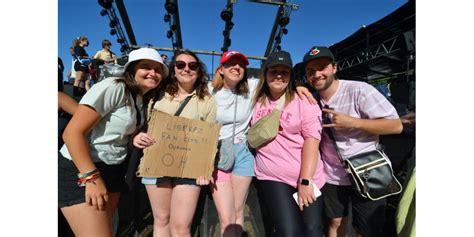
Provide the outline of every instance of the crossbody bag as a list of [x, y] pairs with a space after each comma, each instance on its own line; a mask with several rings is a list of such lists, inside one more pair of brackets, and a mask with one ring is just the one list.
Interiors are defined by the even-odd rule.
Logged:
[[234, 113], [233, 126], [233, 130], [232, 137], [219, 141], [218, 150], [218, 159], [217, 168], [224, 171], [229, 171], [233, 166], [235, 162], [235, 152], [234, 147], [235, 131], [236, 127], [235, 125], [236, 121], [237, 105], [237, 101], [238, 99], [236, 94], [235, 98]]
[[281, 110], [285, 102], [285, 95], [282, 95], [279, 100], [274, 110], [268, 115], [262, 118], [249, 128], [247, 137], [248, 143], [252, 148], [258, 148], [272, 141], [277, 135], [279, 130]]

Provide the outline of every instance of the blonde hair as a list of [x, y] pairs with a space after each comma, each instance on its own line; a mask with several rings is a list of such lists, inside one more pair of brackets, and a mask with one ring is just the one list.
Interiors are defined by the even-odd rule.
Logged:
[[[221, 63], [217, 68], [211, 83], [212, 86], [214, 91], [217, 91], [221, 89], [224, 85], [224, 80], [223, 75], [220, 74], [219, 71], [223, 67]], [[244, 75], [241, 81], [240, 80], [236, 86], [236, 93], [240, 95], [241, 94], [247, 94], [249, 91], [248, 82], [247, 69], [245, 66], [244, 71]]]

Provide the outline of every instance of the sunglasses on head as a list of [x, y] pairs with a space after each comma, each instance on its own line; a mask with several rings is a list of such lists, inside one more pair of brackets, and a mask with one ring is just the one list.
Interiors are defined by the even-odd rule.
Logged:
[[197, 62], [191, 62], [187, 63], [183, 61], [176, 61], [175, 64], [176, 68], [177, 68], [181, 70], [185, 68], [187, 64], [189, 69], [194, 71], [198, 69], [199, 67], [199, 63]]

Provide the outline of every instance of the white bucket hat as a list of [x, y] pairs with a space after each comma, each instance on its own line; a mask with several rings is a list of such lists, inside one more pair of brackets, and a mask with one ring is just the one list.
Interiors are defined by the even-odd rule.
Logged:
[[141, 48], [130, 52], [128, 62], [125, 64], [124, 69], [126, 71], [128, 66], [133, 62], [139, 60], [146, 59], [157, 62], [161, 64], [163, 68], [163, 72], [162, 75], [163, 79], [168, 76], [169, 71], [168, 67], [164, 64], [162, 59], [159, 53], [155, 49], [149, 48]]

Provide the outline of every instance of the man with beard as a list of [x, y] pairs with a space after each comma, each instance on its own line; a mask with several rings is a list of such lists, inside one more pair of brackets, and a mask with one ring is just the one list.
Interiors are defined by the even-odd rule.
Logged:
[[[345, 236], [345, 225], [350, 207], [352, 207], [352, 222], [359, 236], [369, 237], [374, 236], [380, 236], [384, 224], [386, 199], [374, 201], [362, 197], [352, 187], [349, 177], [339, 159], [338, 150], [343, 159], [365, 152], [376, 149], [379, 141], [379, 135], [398, 134], [402, 132], [402, 124], [395, 109], [384, 96], [372, 86], [364, 82], [337, 79], [335, 75], [337, 68], [332, 52], [326, 47], [320, 46], [314, 46], [304, 55], [303, 62], [299, 63], [296, 67], [304, 70], [308, 84], [316, 90], [323, 110], [323, 123], [324, 130], [321, 137], [320, 150], [328, 183], [321, 189], [325, 208], [325, 212], [329, 220], [327, 237]], [[333, 131], [335, 143], [328, 135], [328, 129]]]

